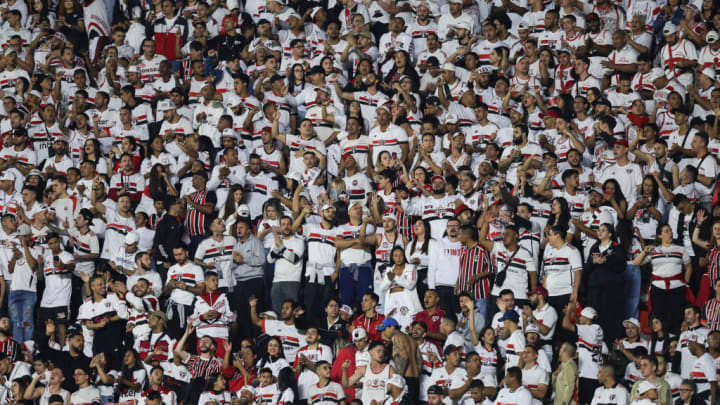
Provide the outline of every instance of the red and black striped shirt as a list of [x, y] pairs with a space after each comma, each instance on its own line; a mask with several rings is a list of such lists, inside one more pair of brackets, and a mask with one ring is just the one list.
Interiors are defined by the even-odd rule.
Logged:
[[486, 298], [490, 296], [492, 286], [489, 277], [484, 277], [474, 283], [470, 283], [472, 277], [479, 274], [487, 272], [493, 272], [492, 262], [486, 249], [479, 245], [469, 249], [463, 246], [460, 257], [460, 268], [458, 280], [458, 286], [460, 291], [468, 291], [475, 299]]

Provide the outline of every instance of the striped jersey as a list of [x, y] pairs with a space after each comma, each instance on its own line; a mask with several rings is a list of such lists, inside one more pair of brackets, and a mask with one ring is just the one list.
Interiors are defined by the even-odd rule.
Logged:
[[716, 281], [720, 278], [720, 248], [716, 246], [709, 252], [707, 257], [708, 261], [708, 268], [707, 272], [709, 276], [710, 280], [710, 286], [714, 286]]
[[702, 396], [708, 394], [711, 388], [710, 383], [717, 381], [717, 373], [713, 357], [706, 351], [703, 355], [696, 359], [691, 370], [690, 377], [695, 383], [697, 387], [697, 395]]
[[331, 381], [323, 387], [319, 387], [319, 383], [309, 386], [307, 398], [310, 405], [330, 405], [339, 404], [345, 397], [345, 395], [341, 385], [335, 382]]
[[134, 216], [130, 213], [127, 217], [121, 216], [118, 211], [107, 207], [105, 214], [107, 221], [105, 236], [101, 258], [111, 260], [118, 246], [124, 246], [124, 240], [126, 235], [134, 230], [136, 225], [135, 224]]
[[494, 267], [496, 272], [506, 271], [506, 278], [502, 286], [495, 285], [492, 290], [492, 294], [499, 296], [502, 289], [511, 289], [516, 299], [527, 299], [528, 283], [528, 272], [537, 272], [535, 260], [530, 252], [525, 248], [518, 246], [516, 251], [512, 252], [501, 242], [494, 242], [491, 257], [494, 263]]
[[580, 252], [573, 246], [566, 243], [561, 248], [557, 249], [549, 245], [545, 249], [543, 257], [543, 268], [546, 279], [546, 287], [550, 296], [556, 296], [570, 294], [572, 293], [574, 284], [574, 271], [582, 269], [583, 265]]
[[[185, 220], [185, 226], [190, 236], [197, 236], [205, 234], [209, 228], [211, 220], [211, 215], [205, 214], [189, 204]], [[197, 191], [189, 195], [193, 202], [200, 205], [211, 204], [209, 203], [216, 204], [217, 202], [215, 192], [204, 189], [206, 190]]]
[[660, 245], [654, 248], [650, 255], [650, 260], [652, 267], [652, 285], [658, 288], [667, 290], [681, 287], [685, 285], [683, 278], [684, 264], [690, 263], [690, 259], [686, 249], [682, 246], [674, 244], [668, 247]]
[[204, 359], [195, 355], [190, 355], [187, 361], [186, 366], [190, 372], [193, 379], [197, 378], [201, 378], [206, 380], [215, 375], [220, 374], [221, 370], [222, 360], [216, 357], [213, 357], [209, 359]]
[[711, 330], [720, 330], [720, 301], [717, 297], [707, 302], [704, 309], [705, 311], [705, 318], [707, 321], [707, 327]]
[[263, 320], [261, 326], [262, 332], [266, 333], [271, 336], [279, 338], [282, 344], [285, 358], [291, 365], [295, 360], [297, 354], [301, 346], [305, 346], [305, 340], [303, 335], [301, 335], [295, 325], [287, 325], [284, 321], [270, 320]]
[[[193, 263], [188, 260], [184, 265], [177, 263], [170, 267], [168, 271], [166, 284], [170, 283], [172, 280], [183, 281], [189, 287], [195, 287], [204, 281], [204, 272], [199, 266]], [[188, 306], [192, 305], [194, 300], [195, 296], [192, 292], [176, 288], [171, 291], [170, 299], [176, 303]]]
[[232, 253], [236, 242], [235, 238], [231, 236], [223, 236], [222, 240], [218, 241], [211, 237], [204, 239], [198, 246], [194, 258], [205, 263], [216, 263], [216, 270], [219, 266], [223, 271], [218, 273], [219, 288], [221, 288], [235, 285], [235, 280], [231, 272]]
[[[308, 245], [308, 267], [312, 264], [316, 264], [326, 266], [330, 266], [334, 272], [335, 255], [336, 253], [335, 238], [341, 235], [341, 230], [336, 227], [326, 228], [321, 224], [313, 224], [309, 223], [304, 225], [302, 234], [306, 237]], [[329, 276], [332, 272], [325, 274]]]
[[459, 290], [468, 292], [476, 299], [488, 298], [491, 290], [491, 285], [489, 276], [484, 277], [471, 284], [470, 281], [473, 276], [486, 272], [493, 273], [493, 268], [487, 250], [478, 244], [472, 248], [463, 247], [460, 256], [459, 263], [460, 265], [458, 283]]

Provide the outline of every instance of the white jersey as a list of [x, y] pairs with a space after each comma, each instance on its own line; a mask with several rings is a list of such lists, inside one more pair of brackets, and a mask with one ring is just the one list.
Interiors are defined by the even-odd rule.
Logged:
[[[199, 266], [189, 261], [184, 266], [177, 263], [170, 267], [168, 271], [166, 285], [173, 281], [183, 281], [189, 287], [193, 288], [204, 281], [204, 272]], [[189, 291], [176, 288], [171, 291], [170, 299], [176, 303], [188, 306], [192, 305], [196, 295]]]
[[599, 367], [602, 363], [602, 356], [601, 354], [603, 342], [603, 330], [598, 324], [586, 325], [576, 324], [578, 339], [577, 345], [579, 362], [578, 367], [578, 373], [581, 378], [597, 379]]
[[[528, 388], [528, 390], [532, 389], [536, 389], [543, 385], [549, 385], [549, 377], [548, 372], [543, 369], [537, 363], [529, 369], [525, 368], [522, 369], [522, 382], [524, 386]], [[542, 401], [533, 397], [532, 400], [531, 405], [542, 405]]]
[[546, 287], [550, 296], [559, 296], [573, 293], [574, 281], [574, 271], [581, 270], [583, 266], [580, 252], [573, 246], [565, 243], [564, 246], [558, 249], [548, 245], [545, 250], [543, 259]]
[[591, 404], [592, 405], [617, 404], [628, 404], [630, 396], [627, 389], [621, 383], [616, 383], [613, 387], [607, 388], [602, 385], [595, 390]]
[[496, 398], [495, 403], [503, 405], [518, 404], [516, 405], [525, 404], [532, 404], [533, 400], [532, 396], [529, 390], [523, 386], [522, 386], [513, 391], [508, 388], [504, 388], [500, 390]]
[[387, 389], [387, 384], [390, 378], [390, 371], [391, 367], [389, 364], [384, 366], [382, 370], [378, 373], [374, 373], [372, 370], [372, 364], [368, 364], [363, 378], [362, 401], [363, 405], [371, 405], [371, 401], [383, 402], [385, 398]]
[[[43, 258], [43, 271], [46, 283], [40, 305], [43, 308], [69, 307], [72, 290], [72, 273], [68, 270], [55, 267], [53, 262], [57, 261], [65, 265], [74, 264], [74, 257], [66, 251], [62, 251], [57, 256], [53, 255], [51, 251], [47, 251]], [[54, 260], [56, 256], [58, 260]]]

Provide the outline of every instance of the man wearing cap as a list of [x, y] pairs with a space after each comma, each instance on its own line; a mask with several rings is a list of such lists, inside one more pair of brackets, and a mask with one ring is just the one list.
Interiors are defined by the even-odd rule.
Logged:
[[468, 14], [463, 12], [463, 6], [462, 1], [456, 0], [449, 1], [449, 13], [441, 15], [437, 22], [439, 39], [444, 42], [448, 39], [455, 37], [456, 33], [454, 27], [457, 23], [464, 22], [469, 25], [470, 33], [475, 31], [473, 18]]
[[[445, 347], [443, 351], [445, 358], [444, 364], [440, 367], [436, 367], [433, 371], [429, 379], [431, 387], [428, 391], [432, 390], [434, 386], [439, 386], [442, 390], [443, 395], [449, 395], [451, 385], [453, 380], [458, 380], [465, 381], [467, 374], [466, 370], [460, 366], [461, 360], [462, 346], [458, 346], [451, 344]], [[429, 395], [421, 395], [425, 392], [421, 392], [420, 401], [429, 401]]]
[[601, 352], [603, 343], [603, 329], [593, 321], [597, 318], [597, 313], [592, 307], [586, 307], [582, 309], [579, 320], [576, 324], [571, 321], [575, 313], [576, 305], [576, 301], [571, 301], [567, 304], [562, 323], [564, 329], [577, 334], [578, 338], [577, 344], [579, 364], [578, 365], [579, 374], [578, 391], [579, 403], [587, 403], [591, 400], [595, 390], [599, 386], [598, 379], [598, 375], [599, 367], [602, 362]]
[[707, 44], [700, 51], [698, 60], [698, 64], [702, 67], [716, 69], [720, 68], [720, 58], [718, 58], [718, 51], [720, 48], [720, 35], [715, 29], [707, 32], [705, 39]]
[[658, 362], [655, 354], [651, 355], [644, 355], [640, 357], [640, 371], [643, 379], [636, 381], [633, 385], [630, 395], [630, 400], [632, 401], [642, 395], [642, 389], [648, 383], [652, 384], [654, 389], [657, 390], [656, 394], [657, 398], [661, 404], [668, 404], [672, 402], [670, 387], [668, 383], [657, 373]]
[[294, 232], [302, 229], [302, 233], [307, 239], [308, 260], [305, 274], [308, 282], [305, 287], [304, 300], [308, 314], [321, 314], [323, 304], [327, 301], [331, 294], [333, 286], [339, 275], [339, 268], [336, 269], [335, 257], [337, 249], [335, 241], [341, 232], [334, 226], [335, 216], [335, 207], [329, 203], [325, 203], [320, 209], [321, 223], [306, 223], [302, 226], [304, 218], [309, 217], [312, 207], [308, 204], [295, 219], [292, 228]]
[[697, 75], [696, 86], [687, 86], [688, 94], [694, 103], [693, 114], [694, 117], [706, 117], [711, 114], [713, 107], [711, 102], [712, 92], [717, 89], [715, 85], [717, 76], [715, 66], [702, 68], [701, 66], [697, 68], [702, 69], [699, 75]]
[[525, 337], [522, 330], [519, 326], [520, 318], [519, 314], [513, 309], [508, 309], [498, 321], [503, 325], [500, 329], [503, 334], [498, 337], [502, 340], [502, 344], [505, 345], [505, 368], [506, 370], [519, 364], [526, 342]]
[[390, 343], [392, 347], [392, 358], [396, 368], [394, 371], [401, 375], [407, 380], [408, 390], [411, 398], [416, 398], [419, 394], [419, 379], [421, 371], [421, 366], [418, 362], [418, 347], [415, 341], [400, 330], [400, 326], [395, 318], [390, 317], [384, 319], [382, 323], [377, 329], [382, 335], [383, 340]]
[[[352, 344], [344, 347], [339, 350], [332, 366], [331, 379], [335, 382], [342, 382], [343, 365], [347, 361], [351, 362], [347, 371], [350, 375], [354, 374], [357, 367], [369, 364], [368, 341], [367, 333], [363, 327], [355, 327], [351, 334]], [[350, 400], [354, 399], [356, 395], [356, 390], [354, 387], [344, 388], [345, 396]], [[357, 393], [362, 392], [358, 388]]]
[[433, 385], [428, 388], [426, 392], [424, 392], [426, 399], [426, 403], [429, 405], [440, 405], [444, 403], [444, 399], [445, 393], [443, 387], [440, 385]]
[[677, 26], [669, 20], [663, 27], [663, 33], [666, 42], [661, 51], [661, 62], [668, 80], [675, 78], [684, 86], [692, 85], [694, 77], [693, 69], [697, 64], [698, 59], [695, 45], [686, 39], [680, 37]]
[[[177, 110], [177, 106], [171, 99], [166, 100], [161, 100], [158, 104], [157, 111], [162, 113], [163, 121], [160, 127], [159, 133], [163, 138], [168, 152], [176, 159], [183, 153], [177, 143], [183, 144], [185, 137], [193, 134], [192, 124], [189, 119], [178, 114]], [[150, 160], [154, 158], [154, 154], [151, 154]]]
[[[657, 386], [650, 382], [646, 381], [642, 381], [638, 383], [640, 384], [635, 383], [638, 387], [636, 391], [636, 399], [633, 400], [632, 405], [645, 405], [656, 404], [659, 399]], [[659, 402], [665, 404], [670, 402]]]
[[[10, 169], [6, 169], [0, 176], [0, 215], [10, 214], [16, 217], [17, 213], [17, 204], [21, 201], [22, 195], [16, 191], [16, 174]], [[0, 166], [2, 166], [1, 162]]]
[[697, 358], [691, 368], [690, 378], [694, 381], [697, 387], [696, 395], [708, 405], [715, 404], [717, 389], [717, 373], [713, 357], [707, 351], [706, 347], [707, 339], [707, 335], [699, 333], [695, 335], [695, 339], [689, 341], [690, 352]]
[[121, 281], [125, 281], [127, 275], [132, 274], [135, 267], [135, 256], [138, 252], [139, 234], [135, 231], [125, 234], [124, 244], [116, 248], [114, 253], [108, 261], [108, 265], [116, 272], [113, 275], [114, 279]]

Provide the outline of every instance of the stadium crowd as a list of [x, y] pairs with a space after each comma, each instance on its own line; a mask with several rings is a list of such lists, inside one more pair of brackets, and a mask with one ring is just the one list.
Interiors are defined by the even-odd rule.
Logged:
[[2, 0], [0, 16], [0, 405], [180, 404], [445, 405], [683, 405], [719, 405], [720, 342], [720, 4], [711, 0], [153, 0]]

